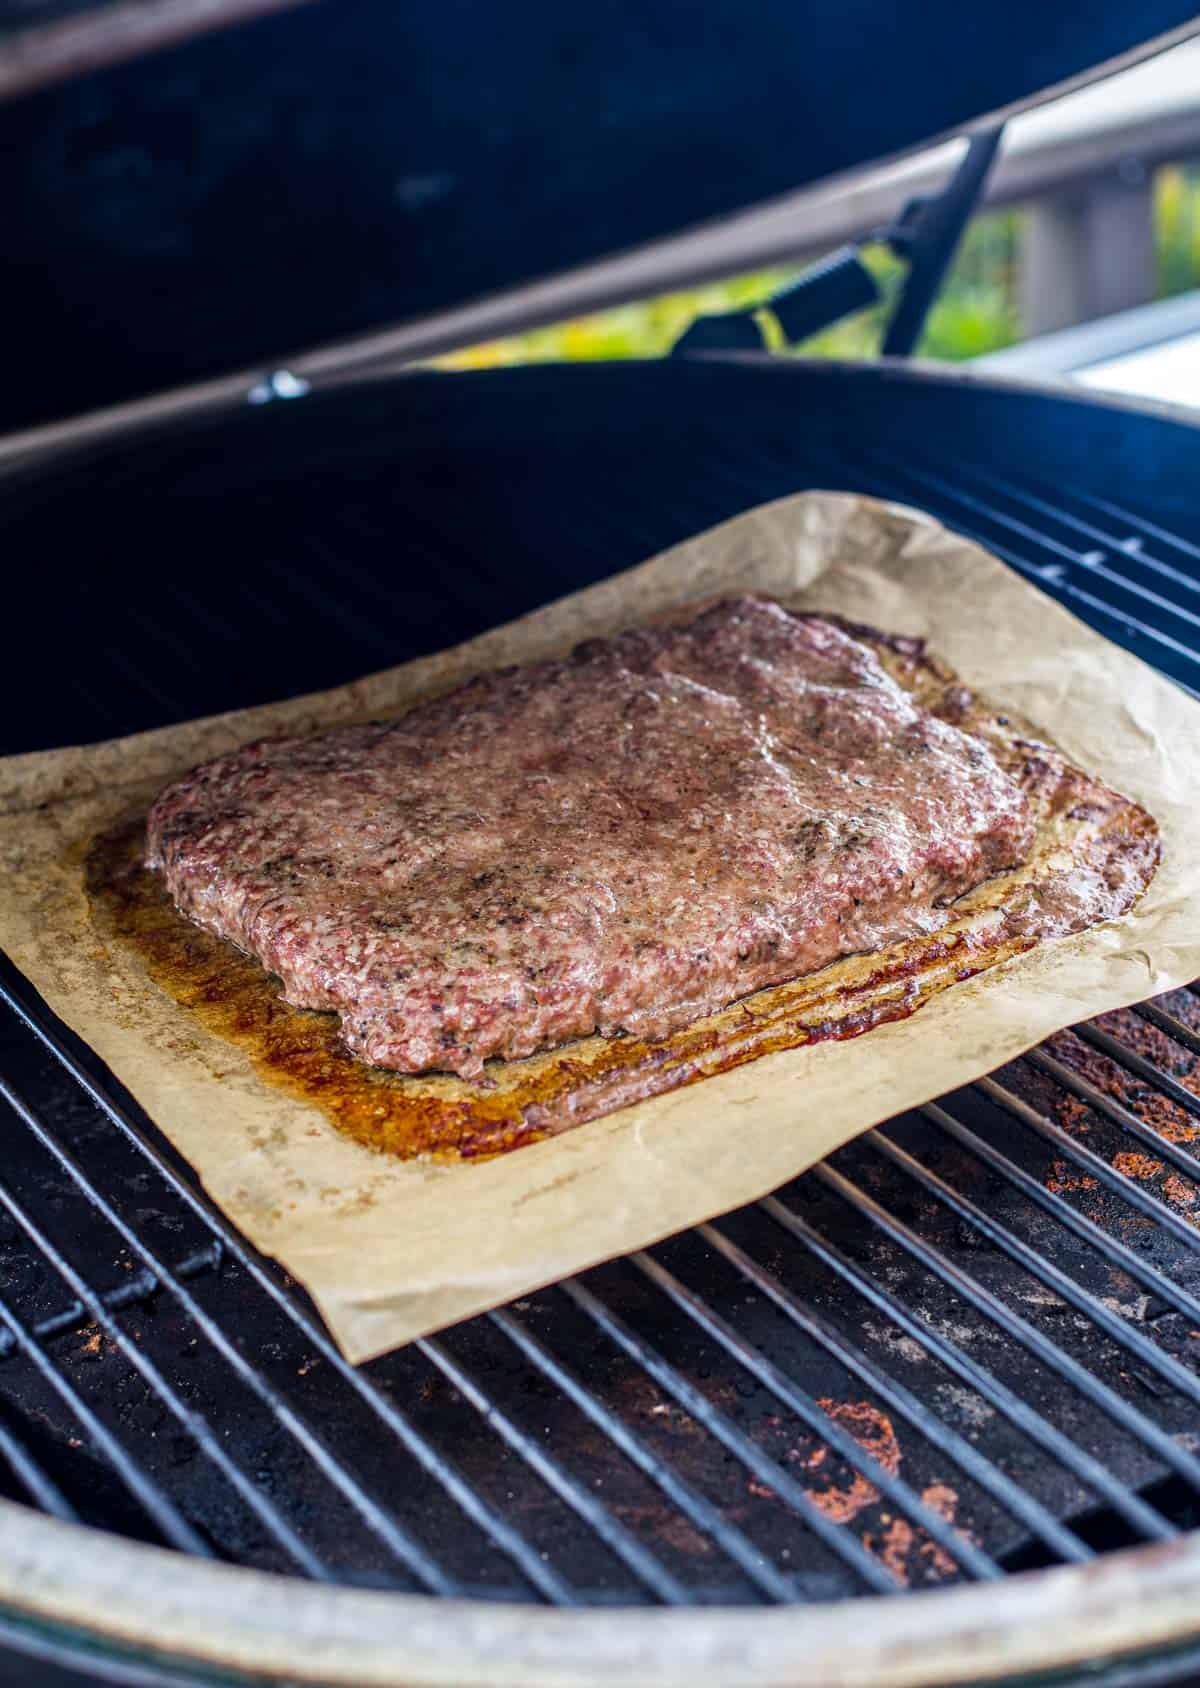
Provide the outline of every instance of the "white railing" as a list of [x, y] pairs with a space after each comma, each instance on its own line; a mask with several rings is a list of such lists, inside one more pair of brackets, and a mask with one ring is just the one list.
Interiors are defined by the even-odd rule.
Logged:
[[[1151, 194], [1154, 169], [1163, 163], [1200, 158], [1200, 38], [1010, 122], [985, 195], [987, 206], [1022, 205], [1028, 212], [1022, 255], [1022, 321], [1031, 336], [1144, 303], [1154, 296], [1155, 257]], [[710, 234], [711, 252], [724, 245], [721, 261], [746, 269], [763, 262], [802, 261], [889, 223], [910, 196], [937, 191], [954, 169], [966, 144], [958, 140], [842, 187], [800, 194]]]

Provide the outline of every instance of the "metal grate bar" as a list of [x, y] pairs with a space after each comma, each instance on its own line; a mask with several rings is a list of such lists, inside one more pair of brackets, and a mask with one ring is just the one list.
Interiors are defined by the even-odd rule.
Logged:
[[305, 1314], [288, 1292], [280, 1286], [230, 1224], [187, 1184], [126, 1111], [100, 1087], [59, 1036], [32, 1016], [18, 997], [0, 980], [0, 998], [60, 1062], [121, 1133], [151, 1163], [175, 1195], [218, 1237], [223, 1247], [331, 1367], [469, 1517], [517, 1567], [532, 1586], [555, 1604], [570, 1604], [573, 1596], [559, 1577], [545, 1565], [525, 1538], [480, 1497], [453, 1462], [427, 1442], [390, 1398], [343, 1357], [321, 1326]]
[[[1112, 629], [1119, 643], [1129, 644], [1130, 636], [1147, 640], [1193, 665], [1200, 666], [1200, 652], [1077, 584], [1066, 572], [1074, 563], [1086, 570], [1088, 566], [1076, 553], [1046, 562], [1037, 561], [1037, 552], [1046, 542], [1036, 529], [1028, 527], [1033, 556], [1006, 545], [991, 534], [980, 532], [970, 518], [979, 514], [979, 506], [947, 492], [945, 501], [930, 495], [927, 487], [917, 501], [987, 546], [988, 550], [1044, 589], [1087, 608]], [[821, 477], [832, 486], [851, 486], [877, 497], [893, 497], [902, 502], [913, 502], [914, 477], [897, 463], [876, 452], [840, 440], [837, 453], [808, 440], [804, 441], [804, 466], [810, 478]], [[745, 485], [753, 503], [761, 500], [761, 484], [728, 463], [728, 453], [719, 445], [705, 467], [708, 474]], [[757, 455], [772, 462], [784, 479], [777, 491], [793, 490], [796, 484], [795, 450], [790, 441], [784, 451], [760, 440]], [[1200, 696], [1200, 690], [1174, 675], [1174, 683], [1190, 694]], [[1144, 532], [1160, 533], [1143, 523]]]
[[[0, 1458], [4, 1459], [27, 1493], [43, 1510], [67, 1522], [78, 1522], [78, 1514], [56, 1483], [42, 1469], [34, 1457], [16, 1435], [0, 1421]], [[9, 1333], [6, 1326], [3, 1333], [7, 1337]]]
[[[930, 496], [930, 487], [916, 473], [878, 449], [851, 447], [841, 440], [837, 454], [805, 441], [805, 455], [816, 467], [826, 463], [831, 484], [846, 484], [847, 464], [857, 464], [857, 485], [875, 496], [913, 501], [913, 487], [925, 493], [922, 502], [964, 532], [971, 533], [994, 554], [1022, 574], [1066, 599], [1073, 599], [1111, 625], [1120, 643], [1127, 643], [1130, 635], [1147, 640], [1200, 668], [1200, 652], [1072, 580], [1067, 571], [1075, 564], [1086, 572], [1089, 566], [1082, 556], [1064, 546], [1057, 549], [1066, 554], [1041, 563], [1037, 553], [1054, 543], [1033, 527], [1022, 523], [1032, 553], [1014, 548], [978, 526], [979, 517], [987, 518], [986, 506], [963, 496], [947, 483], [941, 496]], [[1200, 695], [1196, 688], [1175, 676], [1175, 684], [1193, 695]], [[1143, 532], [1161, 533], [1143, 523]]]
[[[1106, 1307], [1098, 1298], [1034, 1250], [909, 1153], [876, 1130], [866, 1137], [873, 1147], [1055, 1293], [1105, 1332], [1110, 1338], [1171, 1384], [1179, 1393], [1200, 1405], [1200, 1380]], [[1158, 1453], [1200, 1491], [1200, 1463], [1146, 1418], [1138, 1433], [1144, 1441], [1152, 1435]], [[941, 1126], [950, 1119], [941, 1109], [931, 1104], [922, 1111]]]
[[506, 1414], [462, 1365], [436, 1340], [424, 1339], [415, 1344], [513, 1451], [517, 1453], [555, 1494], [581, 1518], [612, 1553], [621, 1560], [657, 1599], [672, 1606], [693, 1604], [696, 1596], [615, 1517], [613, 1513], [554, 1458]]
[[1028, 1530], [1061, 1558], [1075, 1563], [1092, 1559], [1092, 1551], [1068, 1528], [963, 1437], [930, 1411], [928, 1406], [872, 1362], [861, 1351], [767, 1269], [749, 1255], [712, 1223], [696, 1228], [706, 1241], [733, 1265], [799, 1329], [828, 1352], [884, 1402], [889, 1409], [917, 1429], [925, 1439], [945, 1453], [980, 1487], [1023, 1523]]
[[[291, 596], [312, 607], [320, 618], [347, 628], [366, 651], [379, 653], [380, 657], [391, 661], [393, 647], [382, 620], [366, 610], [356, 611], [348, 594], [328, 590], [320, 584], [323, 579], [331, 579], [335, 568], [340, 572], [341, 561], [322, 554], [319, 568], [296, 566], [296, 558], [290, 554], [286, 563], [271, 556], [268, 551], [260, 550], [256, 555], [256, 567], [260, 574], [271, 577], [284, 603]], [[306, 548], [314, 549], [313, 535], [298, 536]]]
[[1161, 1005], [1153, 1000], [1132, 1006], [1132, 1012], [1152, 1024], [1193, 1053], [1200, 1056], [1200, 1034], [1174, 1015], [1162, 1009]]
[[[1132, 543], [1139, 544], [1143, 538], [1166, 547], [1191, 560], [1200, 563], [1200, 548], [1182, 537], [1159, 526], [1145, 516], [1137, 515], [1097, 495], [1072, 493], [1073, 500], [1080, 508], [1091, 509], [1111, 518], [1132, 532]], [[1131, 541], [1125, 541], [1125, 548], [1129, 548]]]
[[15, 1313], [0, 1298], [0, 1321], [23, 1355], [29, 1359], [45, 1382], [67, 1407], [87, 1434], [96, 1448], [108, 1461], [125, 1487], [157, 1527], [166, 1541], [181, 1551], [212, 1558], [212, 1549], [187, 1521], [171, 1499], [145, 1472], [138, 1461], [134, 1460], [57, 1368]]
[[128, 655], [113, 642], [106, 647], [105, 658], [117, 671], [132, 696], [136, 697], [139, 693], [152, 699], [161, 719], [174, 720], [177, 707], [175, 698], [167, 692]]
[[[116, 1311], [149, 1301], [160, 1287], [159, 1279], [149, 1270], [144, 1269], [133, 1274], [128, 1280], [99, 1295], [99, 1299], [109, 1311]], [[40, 1340], [79, 1328], [87, 1319], [87, 1311], [81, 1302], [75, 1301], [64, 1309], [37, 1322], [30, 1327], [32, 1334]], [[220, 1261], [220, 1244], [214, 1244], [180, 1262], [172, 1270], [176, 1276], [186, 1279], [216, 1269]], [[0, 1360], [15, 1352], [15, 1345], [6, 1332], [0, 1332]]]
[[610, 1308], [578, 1280], [569, 1280], [559, 1286], [579, 1309], [589, 1316], [613, 1343], [647, 1372], [689, 1415], [734, 1455], [751, 1474], [780, 1497], [831, 1551], [853, 1569], [874, 1592], [896, 1593], [897, 1579], [842, 1526], [833, 1522], [815, 1505], [809, 1493], [735, 1425], [649, 1343], [639, 1336]]
[[129, 630], [131, 647], [136, 649], [149, 648], [154, 642], [169, 654], [173, 673], [196, 676], [203, 674], [208, 653], [205, 644], [175, 631], [175, 626], [188, 627], [188, 623], [182, 619], [176, 625], [170, 619], [144, 613], [133, 603], [128, 603], [124, 610]]
[[1094, 1152], [1078, 1142], [1052, 1121], [991, 1079], [978, 1080], [974, 1087], [1060, 1150], [1063, 1156], [1081, 1167], [1133, 1207], [1167, 1230], [1192, 1252], [1200, 1253], [1200, 1235], [1168, 1207]]
[[[1115, 629], [1119, 643], [1128, 643], [1129, 636], [1145, 639], [1200, 669], [1200, 651], [1083, 587], [1067, 576], [1068, 561], [1039, 562], [988, 535], [983, 535], [959, 517], [960, 525], [966, 526], [990, 552], [1042, 586], [1051, 585], [1056, 595], [1086, 606]], [[911, 487], [928, 492], [928, 485], [918, 476], [873, 455], [863, 458], [865, 476], [873, 479], [877, 493], [903, 500], [911, 498]], [[969, 519], [978, 518], [979, 509], [949, 489], [940, 501], [942, 516], [953, 523], [955, 510], [965, 510]], [[1045, 542], [1031, 529], [1030, 538], [1039, 547]], [[1195, 687], [1177, 680], [1188, 691], [1195, 693]], [[882, 476], [886, 490], [879, 484]]]
[[1200, 1118], [1200, 1097], [1183, 1086], [1176, 1078], [1126, 1046], [1094, 1023], [1084, 1023], [1071, 1028], [1076, 1035], [1129, 1071], [1163, 1092], [1192, 1114]]
[[1054, 1192], [1048, 1190], [1007, 1156], [982, 1139], [959, 1120], [941, 1108], [927, 1108], [924, 1112], [946, 1133], [1073, 1233], [1091, 1246], [1108, 1261], [1133, 1277], [1151, 1293], [1165, 1301], [1186, 1316], [1200, 1324], [1200, 1300], [1178, 1285]]
[[[338, 511], [339, 520], [336, 541], [317, 541], [316, 546], [324, 574], [347, 575], [371, 612], [383, 619], [394, 613], [396, 596], [394, 576], [376, 566], [380, 534], [377, 520], [372, 520], [359, 506], [348, 503]], [[413, 524], [411, 550], [408, 543], [409, 511], [407, 506], [396, 522], [406, 532], [406, 554], [411, 572], [444, 569], [448, 560], [444, 547], [433, 553], [419, 537]], [[488, 559], [472, 552], [466, 560], [471, 567], [486, 568]], [[367, 560], [360, 563], [355, 559], [360, 556]]]
[[[1103, 552], [1123, 557], [1132, 555], [1136, 565], [1191, 593], [1200, 593], [1200, 582], [1185, 572], [1146, 553], [1139, 541], [1133, 551], [1115, 535], [1044, 499], [1028, 488], [1020, 488], [996, 475], [975, 470], [961, 473], [962, 488], [975, 487], [1008, 499], [1018, 507], [1049, 518], [1055, 525], [1073, 530], [1100, 547]], [[1197, 620], [1191, 612], [1115, 570], [1108, 568], [1094, 548], [1080, 553], [1055, 541], [965, 490], [957, 494], [960, 501], [977, 507], [987, 519], [1003, 525], [1017, 536], [1058, 551], [1065, 559], [1087, 568], [1096, 575], [1187, 620]], [[936, 484], [948, 494], [947, 482], [928, 468], [921, 472], [931, 485]]]
[[[152, 1359], [133, 1341], [4, 1182], [0, 1180], [0, 1203], [86, 1308], [94, 1321], [100, 1326], [213, 1466], [218, 1470], [273, 1539], [306, 1574], [317, 1580], [332, 1580], [332, 1572], [298, 1535], [227, 1454], [204, 1415], [189, 1408]], [[0, 1094], [24, 1119], [28, 1111], [17, 1104], [7, 1086], [0, 1081]]]
[[[1199, 631], [1200, 615], [1149, 587], [1112, 569], [1097, 551], [1080, 552], [1056, 540], [970, 491], [967, 484], [974, 478], [965, 472], [953, 484], [933, 469], [913, 466], [909, 463], [899, 470], [918, 484], [933, 490], [942, 499], [959, 505], [1011, 535], [1076, 567]], [[898, 465], [889, 453], [879, 453], [879, 460], [895, 473]], [[1026, 507], [1037, 504], [1026, 493], [1018, 497]]]
[[660, 1459], [512, 1314], [502, 1309], [488, 1314], [489, 1319], [514, 1345], [523, 1356], [558, 1387], [639, 1471], [649, 1478], [696, 1527], [711, 1538], [730, 1559], [739, 1566], [760, 1592], [779, 1602], [791, 1602], [797, 1597], [793, 1581], [779, 1572], [741, 1530], [729, 1523], [721, 1513]]
[[639, 1253], [630, 1257], [634, 1264], [708, 1335], [752, 1374], [813, 1431], [954, 1558], [961, 1568], [983, 1580], [996, 1579], [1004, 1574], [992, 1559], [924, 1502], [905, 1480], [893, 1476], [827, 1414], [809, 1394], [781, 1371], [700, 1298], [649, 1254]]
[[1167, 1520], [1114, 1478], [1103, 1464], [1080, 1447], [982, 1366], [913, 1313], [789, 1207], [773, 1196], [764, 1199], [759, 1207], [836, 1275], [967, 1384], [1031, 1440], [1046, 1451], [1136, 1529], [1152, 1539], [1172, 1539], [1177, 1533]]
[[824, 1164], [816, 1169], [817, 1176], [874, 1224], [1002, 1330], [1073, 1387], [1094, 1406], [1191, 1481], [1200, 1484], [1200, 1469], [1169, 1437], [1088, 1370], [937, 1249], [891, 1215], [849, 1179]]
[[1040, 1048], [1028, 1051], [1022, 1058], [1054, 1080], [1058, 1086], [1072, 1093], [1123, 1131], [1137, 1139], [1190, 1178], [1200, 1178], [1200, 1160], [1168, 1139], [1165, 1135], [1142, 1119], [1124, 1104], [1108, 1096], [1094, 1083], [1075, 1069]]
[[[1107, 510], [1126, 531], [1126, 538], [1108, 528], [1095, 527], [1095, 523], [1029, 491], [1020, 490], [1011, 482], [980, 474], [976, 472], [976, 478], [1002, 490], [1016, 503], [1023, 503], [1029, 508], [1097, 541], [1105, 549], [1132, 560], [1135, 564], [1186, 592], [1200, 592], [1200, 579], [1149, 553], [1144, 547], [1144, 540], [1199, 557], [1200, 553], [1178, 538], [1172, 538], [1158, 528], [1110, 505]], [[1080, 511], [1089, 508], [1085, 501], [1077, 500]]]
[[[1200, 669], [1200, 653], [1186, 645], [1126, 612], [1116, 608], [1108, 601], [1064, 578], [1057, 570], [1057, 565], [1033, 565], [1019, 554], [989, 539], [987, 549], [1039, 585], [1052, 584], [1056, 595], [1087, 606], [1116, 629], [1118, 643], [1127, 643], [1129, 634], [1148, 640]], [[1196, 686], [1176, 678], [1175, 683], [1193, 695], [1198, 695]]]
[[[239, 1351], [218, 1322], [205, 1311], [165, 1263], [122, 1218], [89, 1179], [74, 1156], [59, 1143], [30, 1108], [17, 1101], [1, 1080], [0, 1090], [73, 1183], [139, 1259], [147, 1276], [166, 1290], [235, 1373], [265, 1405], [279, 1427], [292, 1436], [333, 1487], [337, 1489], [392, 1554], [430, 1588], [445, 1594], [452, 1591], [452, 1581], [432, 1565], [401, 1523], [369, 1495], [300, 1414]], [[257, 1516], [271, 1516], [273, 1534], [282, 1529], [290, 1540], [298, 1540], [278, 1511], [240, 1474], [239, 1493], [250, 1487]], [[88, 1305], [111, 1311], [111, 1304], [90, 1291]]]

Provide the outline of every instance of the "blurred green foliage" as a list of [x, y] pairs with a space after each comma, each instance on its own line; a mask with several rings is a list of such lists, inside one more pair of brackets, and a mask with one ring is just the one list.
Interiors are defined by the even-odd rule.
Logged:
[[[662, 356], [697, 316], [763, 305], [798, 272], [784, 268], [772, 268], [631, 304], [468, 349], [439, 361], [450, 367], [480, 367], [554, 360], [595, 360]], [[1024, 216], [1018, 209], [983, 213], [970, 223], [943, 289], [929, 315], [917, 355], [947, 361], [969, 359], [1004, 347], [1022, 339], [1018, 292]], [[1159, 169], [1153, 185], [1160, 296], [1200, 287], [1200, 165], [1177, 165]], [[864, 256], [879, 281], [885, 300], [880, 306], [851, 318], [790, 349], [802, 355], [859, 358], [877, 353], [883, 325], [904, 275], [904, 266], [886, 247], [866, 247]], [[779, 341], [767, 308], [764, 313], [770, 344]]]
[[1157, 172], [1154, 186], [1159, 295], [1165, 297], [1188, 291], [1200, 285], [1200, 164], [1166, 166]]

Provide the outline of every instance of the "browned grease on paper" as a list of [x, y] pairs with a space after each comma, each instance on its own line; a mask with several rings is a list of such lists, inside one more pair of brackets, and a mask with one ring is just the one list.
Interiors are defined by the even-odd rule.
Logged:
[[143, 867], [144, 815], [131, 816], [93, 841], [85, 865], [92, 920], [102, 935], [133, 947], [153, 980], [210, 1031], [248, 1051], [260, 1073], [306, 1102], [319, 1106], [338, 1129], [365, 1146], [401, 1158], [473, 1159], [501, 1153], [614, 1111], [627, 1104], [804, 1044], [853, 1038], [885, 1022], [907, 1018], [940, 991], [1033, 947], [1052, 925], [1055, 894], [1068, 880], [1063, 851], [1122, 848], [1156, 832], [1150, 817], [1025, 736], [1025, 724], [994, 716], [947, 669], [912, 643], [854, 626], [857, 635], [871, 638], [889, 669], [925, 705], [985, 737], [1023, 783], [1039, 814], [1039, 840], [1029, 863], [962, 898], [962, 917], [939, 933], [899, 943], [870, 956], [848, 957], [813, 975], [764, 990], [657, 1043], [633, 1037], [591, 1037], [523, 1060], [491, 1062], [483, 1085], [442, 1074], [407, 1075], [368, 1066], [350, 1054], [340, 1040], [338, 1015], [295, 1008], [282, 1000], [280, 981], [227, 941], [207, 933], [177, 912], [157, 876]]
[[[1011, 942], [999, 954], [955, 933], [896, 948], [862, 980], [833, 988], [813, 1014], [811, 980], [779, 987], [656, 1044], [633, 1038], [589, 1039], [546, 1055], [497, 1065], [525, 1069], [521, 1082], [484, 1089], [439, 1075], [411, 1077], [366, 1065], [349, 1053], [339, 1038], [338, 1015], [295, 1008], [282, 1000], [280, 981], [231, 944], [198, 928], [176, 910], [157, 876], [143, 866], [144, 824], [140, 818], [99, 836], [88, 855], [86, 883], [96, 923], [137, 950], [153, 980], [211, 1031], [247, 1049], [264, 1075], [326, 1112], [336, 1126], [369, 1147], [406, 1158], [429, 1155], [469, 1158], [502, 1152], [552, 1133], [539, 1123], [538, 1111], [574, 1092], [636, 1080], [645, 1092], [677, 1087], [781, 1049], [859, 1034], [884, 1021], [907, 1017], [939, 990], [1031, 945], [1032, 939]], [[579, 1122], [593, 1115], [578, 1109]]]

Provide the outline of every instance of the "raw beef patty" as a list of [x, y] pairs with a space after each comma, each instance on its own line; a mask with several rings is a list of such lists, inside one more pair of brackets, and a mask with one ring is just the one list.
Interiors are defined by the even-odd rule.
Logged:
[[597, 1031], [657, 1038], [760, 988], [946, 924], [952, 900], [1025, 855], [1034, 836], [1027, 799], [982, 741], [922, 709], [889, 677], [868, 645], [828, 618], [791, 613], [770, 599], [740, 597], [681, 614], [678, 623], [587, 642], [564, 659], [488, 673], [394, 720], [253, 744], [197, 768], [162, 794], [149, 815], [148, 854], [183, 913], [249, 952], [282, 980], [289, 1003], [339, 1013], [346, 1044], [365, 1061], [404, 1072], [441, 1069], [478, 1079], [488, 1057], [517, 1057]]

